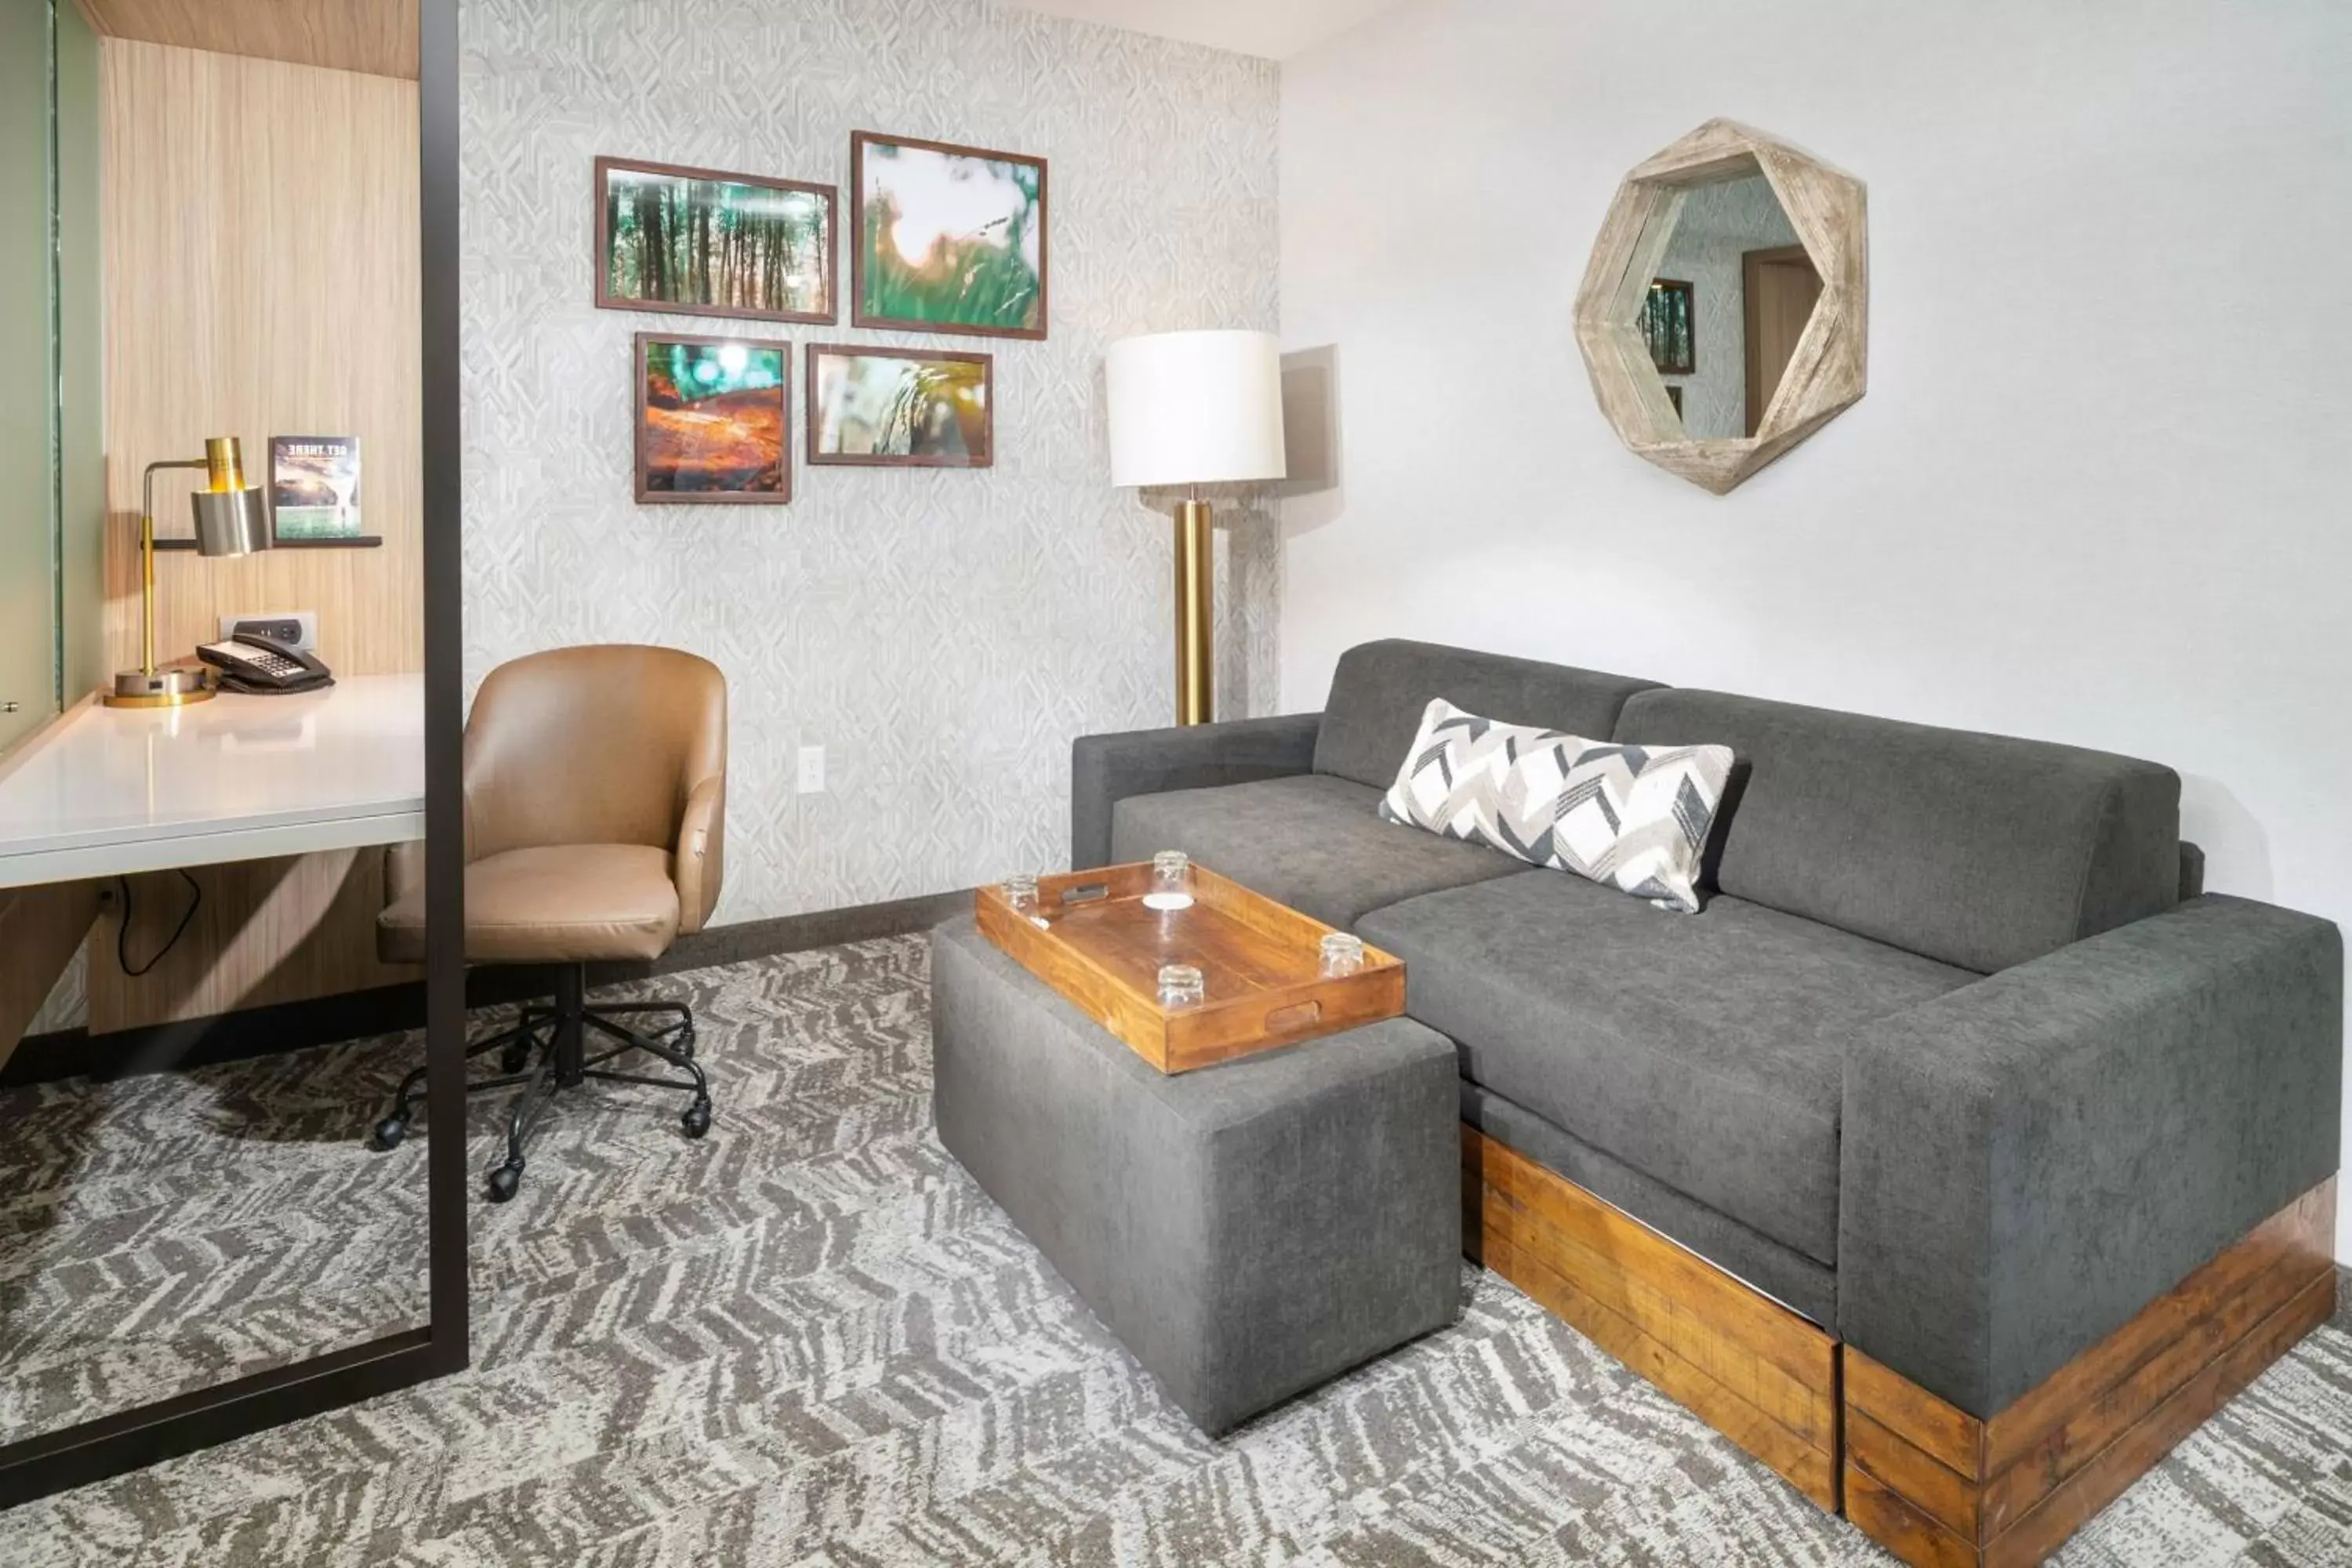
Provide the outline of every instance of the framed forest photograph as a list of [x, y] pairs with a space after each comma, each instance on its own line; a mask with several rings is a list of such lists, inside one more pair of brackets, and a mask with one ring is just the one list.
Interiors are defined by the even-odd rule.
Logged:
[[782, 342], [656, 333], [635, 334], [635, 500], [640, 503], [786, 503], [791, 498], [788, 345]]
[[983, 468], [992, 466], [992, 359], [986, 353], [900, 350], [846, 345], [811, 345], [805, 352], [808, 379], [806, 449], [810, 463], [868, 466]]
[[1654, 366], [1661, 374], [1692, 374], [1696, 373], [1695, 343], [1696, 340], [1694, 285], [1688, 280], [1654, 279], [1644, 298], [1640, 324]]
[[596, 307], [832, 324], [837, 318], [835, 270], [835, 187], [682, 166], [602, 157], [594, 160]]
[[856, 326], [1038, 339], [1047, 336], [1047, 174], [1045, 159], [858, 131], [852, 136], [852, 318]]

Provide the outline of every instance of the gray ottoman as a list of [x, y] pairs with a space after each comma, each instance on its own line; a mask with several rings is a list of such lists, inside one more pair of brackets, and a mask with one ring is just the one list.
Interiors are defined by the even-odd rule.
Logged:
[[996, 948], [966, 916], [931, 933], [936, 1120], [941, 1141], [1192, 1419], [1213, 1435], [1455, 1317], [1462, 1237], [1455, 1048], [1434, 1031], [1402, 1017], [1194, 1073], [1164, 1077]]

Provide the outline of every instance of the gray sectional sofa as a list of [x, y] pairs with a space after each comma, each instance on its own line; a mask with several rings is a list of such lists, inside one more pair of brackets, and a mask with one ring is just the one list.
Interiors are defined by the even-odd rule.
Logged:
[[[1323, 713], [1079, 739], [1074, 749], [1073, 866], [1133, 861], [1171, 847], [1404, 958], [1410, 1015], [1456, 1042], [1464, 1121], [1775, 1299], [1958, 1410], [1989, 1419], [2338, 1169], [2343, 1032], [2341, 939], [2330, 922], [2247, 900], [2201, 893], [2200, 858], [2179, 838], [2179, 778], [2161, 765], [2061, 745], [1941, 730], [1407, 641], [1361, 645], [1341, 658]], [[1491, 718], [1625, 742], [1730, 744], [1738, 761], [1708, 856], [1703, 911], [1679, 917], [1603, 886], [1380, 819], [1375, 814], [1433, 697]]]

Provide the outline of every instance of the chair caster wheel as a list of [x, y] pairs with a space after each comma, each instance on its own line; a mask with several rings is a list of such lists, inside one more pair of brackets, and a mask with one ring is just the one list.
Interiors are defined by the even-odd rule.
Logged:
[[692, 1060], [696, 1053], [696, 1033], [690, 1022], [682, 1026], [674, 1037], [672, 1042], [673, 1047], [686, 1059]]
[[524, 1071], [530, 1064], [531, 1050], [531, 1041], [519, 1040], [503, 1047], [499, 1059], [500, 1071], [507, 1075], [518, 1075]]
[[388, 1151], [394, 1149], [402, 1142], [408, 1129], [408, 1121], [404, 1115], [389, 1115], [375, 1124], [373, 1130], [373, 1144], [378, 1151]]
[[681, 1126], [688, 1139], [698, 1140], [708, 1134], [711, 1122], [711, 1107], [709, 1100], [698, 1100], [681, 1115]]
[[517, 1194], [523, 1167], [520, 1162], [510, 1162], [493, 1170], [488, 1178], [487, 1195], [493, 1203], [504, 1203], [512, 1199]]

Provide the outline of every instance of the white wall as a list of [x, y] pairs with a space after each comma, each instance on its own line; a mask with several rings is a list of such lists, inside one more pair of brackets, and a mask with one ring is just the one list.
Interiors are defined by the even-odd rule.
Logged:
[[[2211, 886], [2352, 921], [2352, 8], [2336, 0], [1889, 5], [1879, 0], [1692, 0], [1672, 11], [1590, 0], [1421, 0], [1285, 64], [1282, 89], [1282, 307], [1288, 348], [1336, 347], [1341, 487], [1286, 502], [1281, 706], [1319, 706], [1339, 652], [1362, 638], [1401, 634], [1543, 657], [1671, 681], [2100, 747], [2164, 761], [2184, 776], [2184, 832], [2208, 848]], [[1712, 115], [1733, 116], [1797, 142], [1869, 183], [1872, 287], [1870, 395], [1807, 445], [1726, 499], [1714, 498], [1626, 454], [1596, 410], [1567, 326], [1570, 300], [1613, 187], [1629, 166]], [[2352, 1206], [2338, 1253], [2352, 1259]]]

